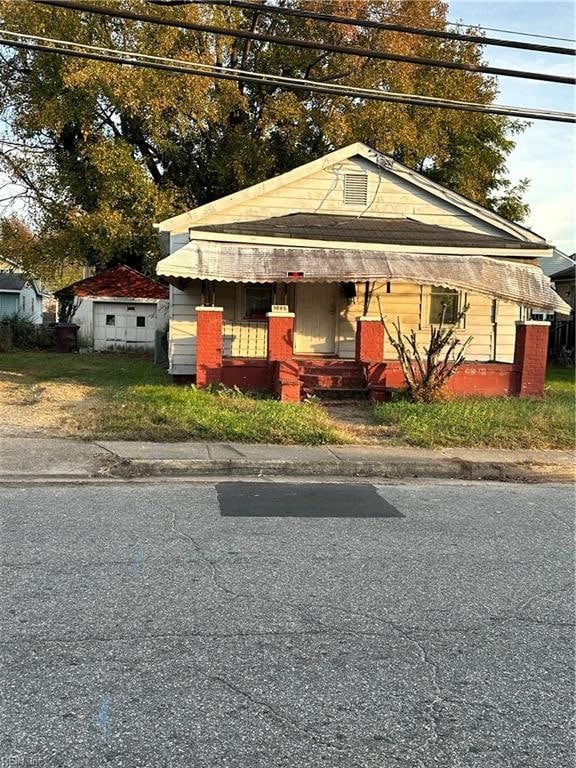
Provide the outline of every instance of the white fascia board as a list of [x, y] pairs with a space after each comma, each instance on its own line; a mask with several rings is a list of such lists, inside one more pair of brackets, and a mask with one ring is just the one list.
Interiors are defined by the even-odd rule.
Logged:
[[194, 230], [194, 237], [190, 240], [208, 241], [214, 243], [225, 243], [274, 246], [280, 248], [284, 247], [309, 249], [314, 248], [325, 248], [370, 251], [420, 253], [454, 255], [479, 255], [535, 259], [549, 255], [552, 247], [543, 244], [542, 248], [528, 250], [511, 248], [467, 247], [415, 245], [317, 240], [293, 239], [208, 232]]

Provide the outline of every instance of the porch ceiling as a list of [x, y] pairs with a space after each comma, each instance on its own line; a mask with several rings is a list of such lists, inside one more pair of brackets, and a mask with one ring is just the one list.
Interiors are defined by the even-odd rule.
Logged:
[[553, 291], [549, 280], [538, 266], [510, 262], [484, 256], [467, 254], [465, 258], [453, 255], [372, 251], [368, 249], [281, 247], [201, 241], [192, 241], [157, 264], [158, 274], [175, 281], [182, 278], [241, 283], [300, 282], [354, 282], [378, 280], [383, 281], [395, 280], [420, 284], [437, 285], [483, 294], [535, 308], [569, 314], [571, 308]]

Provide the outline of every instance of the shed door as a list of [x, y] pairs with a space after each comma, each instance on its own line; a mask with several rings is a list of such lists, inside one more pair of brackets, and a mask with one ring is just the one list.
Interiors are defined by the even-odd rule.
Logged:
[[119, 303], [94, 302], [94, 347], [95, 351], [112, 350], [126, 351], [135, 350], [153, 349], [156, 326], [156, 304]]
[[296, 285], [295, 318], [295, 352], [301, 354], [310, 354], [329, 355], [335, 353], [335, 327], [337, 292], [338, 285], [334, 283], [303, 283]]
[[124, 351], [126, 348], [126, 305], [119, 303], [114, 303], [94, 302], [94, 347], [95, 351], [116, 350]]

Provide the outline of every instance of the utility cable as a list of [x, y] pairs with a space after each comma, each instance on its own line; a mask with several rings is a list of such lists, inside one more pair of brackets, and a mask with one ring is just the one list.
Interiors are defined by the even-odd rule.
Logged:
[[62, 8], [165, 26], [236, 38], [254, 40], [292, 47], [315, 50], [379, 60], [409, 63], [421, 66], [434, 67], [492, 75], [497, 75], [572, 85], [576, 84], [576, 77], [572, 77], [478, 65], [371, 50], [359, 47], [343, 46], [330, 43], [306, 40], [298, 38], [274, 36], [249, 30], [232, 29], [206, 24], [140, 14], [132, 11], [93, 5], [72, 0], [29, 0], [35, 4]]
[[[0, 29], [0, 44], [22, 49], [79, 58], [96, 60], [211, 78], [253, 83], [292, 90], [298, 90], [352, 98], [474, 112], [571, 123], [576, 122], [576, 115], [572, 113], [530, 109], [493, 104], [482, 104], [409, 94], [386, 92], [370, 89], [311, 81], [283, 76], [235, 69], [183, 60], [87, 45], [69, 41], [22, 34]], [[76, 46], [74, 49], [61, 46]], [[27, 42], [32, 39], [39, 42]]]
[[[444, 39], [451, 39], [491, 46], [498, 46], [567, 55], [576, 55], [576, 51], [570, 48], [488, 37], [466, 33], [452, 32], [448, 30], [435, 30], [367, 19], [359, 19], [316, 12], [257, 3], [246, 0], [145, 0], [150, 4], [158, 6], [173, 7], [191, 5], [211, 5], [224, 6], [248, 10], [252, 10], [256, 12], [296, 17], [324, 22], [407, 33]], [[570, 38], [558, 38], [497, 29], [490, 29], [493, 31], [558, 40], [569, 42], [575, 42]], [[466, 25], [450, 22], [445, 22], [452, 25], [462, 27]]]

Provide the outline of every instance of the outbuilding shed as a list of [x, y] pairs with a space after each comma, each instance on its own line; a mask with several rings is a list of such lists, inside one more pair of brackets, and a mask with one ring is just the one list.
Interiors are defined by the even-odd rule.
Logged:
[[73, 300], [78, 307], [71, 321], [79, 326], [79, 347], [96, 351], [142, 351], [154, 348], [156, 330], [166, 330], [168, 319], [168, 307], [169, 291], [167, 287], [126, 265], [117, 265], [72, 284], [55, 293], [59, 303]]

